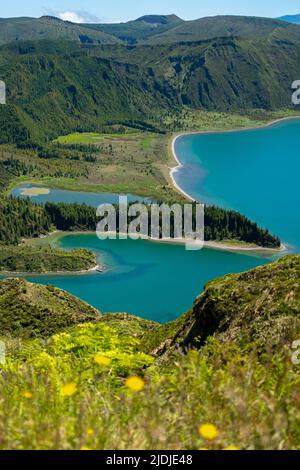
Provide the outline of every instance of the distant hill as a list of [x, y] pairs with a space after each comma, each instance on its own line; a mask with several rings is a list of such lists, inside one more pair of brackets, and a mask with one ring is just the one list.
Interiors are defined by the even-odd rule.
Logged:
[[45, 16], [37, 19], [24, 17], [18, 18], [0, 19], [0, 45], [15, 41], [34, 40], [69, 40], [78, 42], [84, 44], [111, 44], [119, 42], [117, 38], [107, 35], [105, 32], [89, 29], [82, 25], [76, 24], [69, 22], [63, 21], [57, 18], [49, 16]]
[[[291, 107], [291, 84], [300, 73], [300, 27], [283, 21], [262, 18], [227, 16], [221, 16], [185, 22], [174, 16], [158, 16], [152, 15], [124, 24], [107, 26], [107, 32], [96, 29], [104, 25], [76, 25], [49, 17], [34, 20], [27, 18], [0, 20], [0, 44], [12, 40], [0, 48], [0, 76], [7, 84], [7, 106], [0, 108], [0, 141], [5, 142], [28, 140], [28, 133], [31, 139], [52, 138], [78, 130], [99, 131], [108, 123], [137, 123], [148, 128], [153, 125], [163, 130], [162, 115], [179, 111], [184, 106], [196, 109], [227, 112], [254, 109], [274, 110]], [[129, 36], [122, 36], [126, 28]], [[20, 37], [27, 37], [31, 40], [23, 41]], [[164, 32], [155, 34], [163, 28]]]
[[147, 41], [152, 44], [167, 44], [186, 41], [194, 41], [205, 40], [220, 37], [230, 37], [234, 36], [246, 38], [275, 38], [284, 39], [290, 37], [300, 37], [300, 28], [291, 25], [283, 21], [257, 17], [231, 16], [218, 16], [203, 18], [192, 21], [187, 21], [166, 32], [155, 36]]
[[285, 21], [267, 18], [235, 16], [220, 16], [203, 18], [192, 21], [185, 21], [174, 15], [148, 15], [126, 23], [106, 24], [76, 24], [49, 16], [44, 16], [40, 18], [20, 18], [0, 19], [0, 45], [16, 41], [59, 40], [66, 40], [85, 45], [100, 45], [121, 43], [130, 45], [145, 44], [169, 44], [205, 40], [220, 37], [236, 36], [246, 38], [277, 38], [283, 40], [299, 37], [300, 29], [297, 25], [291, 25], [284, 16]]
[[279, 18], [280, 20], [288, 22], [294, 24], [300, 25], [300, 14], [296, 15], [290, 15], [284, 16]]
[[140, 22], [153, 25], [156, 26], [169, 24], [177, 24], [182, 22], [184, 21], [177, 16], [175, 15], [145, 15], [135, 20], [134, 22]]
[[254, 109], [276, 110], [291, 107], [291, 84], [300, 73], [300, 35], [294, 34], [294, 27], [300, 34], [300, 27], [286, 24], [293, 29], [286, 29], [284, 38], [275, 33], [267, 38], [218, 38], [196, 42], [154, 46], [144, 45], [129, 47], [121, 45], [87, 47], [79, 47], [73, 43], [42, 41], [38, 42], [14, 43], [0, 49], [0, 75], [7, 84], [7, 106], [0, 108], [0, 140], [7, 142], [13, 140], [18, 133], [24, 141], [27, 131], [33, 139], [52, 138], [78, 130], [101, 131], [101, 126], [109, 122], [125, 124], [132, 121], [157, 125], [164, 113], [175, 113], [184, 105], [196, 109], [227, 112]]
[[126, 23], [110, 24], [85, 24], [86, 27], [112, 35], [120, 40], [131, 44], [135, 44], [139, 41], [149, 38], [170, 30], [185, 22], [175, 15], [148, 15]]

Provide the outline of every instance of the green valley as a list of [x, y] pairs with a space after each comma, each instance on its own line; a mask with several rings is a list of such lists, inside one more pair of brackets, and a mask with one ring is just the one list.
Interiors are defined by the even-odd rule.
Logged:
[[[300, 336], [300, 277], [298, 189], [299, 158], [296, 150], [299, 133], [299, 106], [291, 105], [292, 83], [300, 77], [300, 27], [295, 16], [279, 19], [225, 15], [186, 21], [175, 14], [146, 15], [124, 23], [106, 23], [104, 5], [100, 20], [94, 24], [88, 11], [64, 11], [63, 1], [57, 16], [71, 18], [75, 21], [63, 21], [43, 7], [47, 14], [39, 18], [0, 18], [0, 80], [6, 83], [6, 104], [0, 105], [0, 450], [235, 450], [300, 450], [300, 372], [298, 348]], [[94, 231], [100, 219], [95, 212], [100, 203], [109, 203], [119, 217], [118, 196], [129, 195], [129, 209], [136, 202], [145, 202], [148, 240], [99, 240]], [[196, 200], [204, 204], [204, 250], [194, 251], [180, 245], [175, 229], [176, 217], [174, 209], [169, 222], [170, 238], [163, 236], [160, 213], [158, 231], [151, 241], [151, 203], [175, 205], [181, 210], [190, 201], [193, 217], [197, 210]], [[118, 216], [113, 230], [121, 231]], [[126, 215], [127, 225], [135, 216]]]
[[[1, 133], [0, 138], [1, 142], [53, 139], [60, 135], [78, 131], [101, 132], [109, 124], [121, 124], [143, 129], [165, 131], [180, 130], [177, 121], [185, 105], [192, 110], [201, 110], [250, 113], [254, 110], [277, 110], [291, 107], [291, 84], [300, 73], [299, 65], [300, 27], [276, 20], [235, 17], [218, 17], [180, 24], [160, 35], [151, 38], [159, 43], [143, 43], [128, 47], [123, 44], [86, 45], [74, 40], [43, 39], [32, 30], [30, 39], [14, 41], [3, 45], [0, 52], [0, 75], [7, 84], [8, 106], [0, 108]], [[67, 23], [66, 29], [80, 27]], [[91, 33], [103, 34], [92, 28], [88, 28]]]

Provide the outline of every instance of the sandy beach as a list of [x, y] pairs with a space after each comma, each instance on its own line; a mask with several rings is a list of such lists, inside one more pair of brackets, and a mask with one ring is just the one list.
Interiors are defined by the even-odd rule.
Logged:
[[[205, 241], [201, 248], [212, 249], [224, 251], [239, 252], [243, 252], [263, 254], [271, 256], [287, 251], [288, 247], [285, 245], [283, 243], [279, 249], [262, 247], [257, 245], [252, 245], [241, 242], [236, 241], [232, 242], [229, 240], [224, 242], [210, 241]], [[148, 236], [141, 235], [137, 240], [141, 240], [153, 243], [160, 243], [182, 245], [192, 244], [196, 242], [192, 240], [182, 239], [176, 239], [168, 238], [164, 239], [152, 238]], [[81, 230], [77, 232], [56, 232], [59, 238], [70, 235], [96, 235], [96, 233], [91, 231], [82, 232]], [[107, 232], [107, 237], [111, 236], [115, 240], [115, 233]], [[92, 271], [98, 269], [92, 268]], [[127, 239], [130, 239], [129, 235]], [[52, 234], [48, 235], [51, 237]], [[104, 265], [105, 270], [107, 269]]]
[[174, 174], [180, 170], [183, 166], [177, 155], [175, 150], [175, 146], [177, 139], [183, 136], [196, 135], [228, 133], [241, 132], [252, 130], [262, 129], [270, 127], [275, 125], [278, 123], [290, 120], [300, 119], [300, 116], [292, 116], [290, 117], [280, 118], [272, 121], [264, 125], [255, 127], [238, 128], [226, 130], [197, 131], [188, 131], [179, 133], [175, 135], [172, 140], [171, 147], [172, 155], [176, 163], [176, 167], [169, 168], [170, 176], [173, 186], [183, 195], [190, 201], [195, 202], [195, 199], [189, 194], [182, 189], [175, 181]]

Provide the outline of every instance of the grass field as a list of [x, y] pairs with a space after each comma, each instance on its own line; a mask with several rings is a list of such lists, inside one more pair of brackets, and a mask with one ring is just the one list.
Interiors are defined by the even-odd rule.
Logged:
[[[105, 141], [106, 140], [114, 140], [119, 138], [119, 134], [115, 133], [108, 134], [100, 133], [84, 132], [80, 133], [79, 132], [61, 136], [54, 140], [54, 143], [65, 144], [97, 144]], [[128, 134], [132, 136], [138, 134], [138, 132], [131, 130], [131, 132], [126, 131], [126, 135]]]

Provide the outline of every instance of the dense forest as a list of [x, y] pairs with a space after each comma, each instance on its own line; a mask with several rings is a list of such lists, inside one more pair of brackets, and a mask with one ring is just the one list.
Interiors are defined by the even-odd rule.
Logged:
[[[36, 237], [42, 234], [46, 234], [53, 227], [64, 231], [87, 230], [94, 231], [99, 220], [96, 215], [95, 208], [82, 204], [48, 203], [44, 206], [31, 203], [29, 200], [10, 197], [2, 197], [0, 200], [0, 242], [7, 244], [16, 244], [24, 237]], [[280, 246], [280, 239], [270, 234], [268, 230], [262, 229], [258, 225], [239, 213], [234, 211], [230, 211], [211, 206], [205, 206], [205, 241], [231, 239], [256, 244], [263, 247], [276, 248]], [[174, 236], [174, 217], [171, 215], [171, 236]], [[149, 218], [150, 221], [150, 206], [148, 206]], [[119, 206], [115, 205], [117, 215]], [[128, 223], [133, 219], [128, 218]], [[118, 216], [117, 218], [117, 230], [118, 228]]]
[[15, 244], [19, 243], [21, 238], [32, 237], [36, 237], [42, 234], [46, 234], [51, 229], [51, 220], [43, 207], [32, 203], [28, 199], [8, 198], [2, 196], [0, 199], [0, 243], [11, 244]]
[[[280, 247], [280, 240], [269, 233], [269, 231], [258, 227], [258, 225], [239, 213], [234, 211], [230, 211], [211, 206], [205, 206], [205, 241], [231, 239], [256, 244], [263, 247], [276, 248]], [[60, 204], [46, 203], [45, 210], [51, 221], [59, 230], [95, 230], [97, 220], [94, 208], [85, 205], [58, 203]], [[174, 217], [171, 216], [171, 237], [174, 236]], [[150, 223], [150, 206], [148, 206], [149, 221]], [[119, 206], [115, 205], [117, 216]], [[118, 215], [117, 217], [117, 231], [118, 229]], [[151, 225], [149, 222], [149, 236]], [[133, 219], [128, 218], [128, 223]]]

